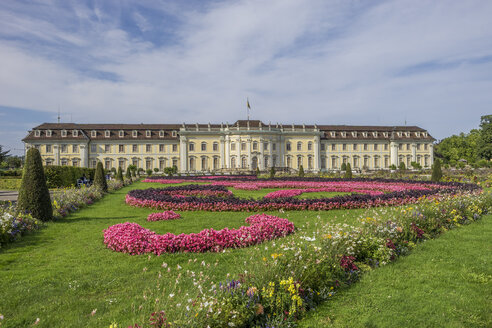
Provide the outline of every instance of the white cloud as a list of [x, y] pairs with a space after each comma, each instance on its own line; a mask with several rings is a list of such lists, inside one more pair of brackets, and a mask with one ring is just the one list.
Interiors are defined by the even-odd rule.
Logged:
[[[0, 17], [6, 18], [0, 28], [11, 35], [30, 35], [47, 40], [61, 40], [78, 47], [71, 56], [72, 60], [80, 60], [88, 71], [103, 71], [118, 77], [117, 81], [100, 79], [83, 71], [77, 62], [70, 63], [50, 56], [25, 42], [0, 40], [0, 60], [5, 66], [0, 77], [0, 105], [54, 111], [61, 105], [63, 111], [73, 113], [74, 121], [85, 122], [209, 122], [233, 121], [246, 116], [245, 97], [250, 96], [253, 117], [267, 121], [339, 124], [403, 124], [406, 118], [408, 123], [422, 126], [438, 137], [471, 129], [478, 125], [479, 116], [485, 114], [492, 99], [491, 61], [478, 64], [472, 60], [492, 55], [490, 19], [492, 12], [492, 2], [451, 2], [401, 1], [385, 2], [364, 8], [347, 1], [282, 1], [244, 1], [219, 3], [200, 10], [180, 10], [174, 5], [161, 8], [163, 12], [179, 15], [175, 41], [162, 45], [130, 35], [118, 18], [129, 8], [121, 7], [117, 15], [109, 15], [102, 6], [92, 9], [78, 4], [70, 10], [83, 28], [70, 33], [45, 21], [33, 20], [27, 28], [21, 29], [25, 17], [9, 16], [0, 10]], [[132, 16], [143, 33], [153, 28], [155, 21], [135, 10]], [[53, 49], [58, 55], [61, 49]]]

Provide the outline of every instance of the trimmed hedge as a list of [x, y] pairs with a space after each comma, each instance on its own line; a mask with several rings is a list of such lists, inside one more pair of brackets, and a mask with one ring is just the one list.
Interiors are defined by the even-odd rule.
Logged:
[[9, 178], [11, 179], [0, 179], [0, 190], [19, 190], [19, 189], [21, 185], [21, 179], [15, 179]]
[[19, 179], [22, 175], [22, 169], [15, 169], [11, 170], [0, 170], [0, 176], [3, 177], [19, 177]]
[[79, 180], [84, 174], [86, 178], [92, 180], [94, 179], [94, 174], [95, 170], [90, 168], [79, 167], [65, 166], [46, 166], [44, 169], [47, 182], [48, 188], [57, 188], [75, 186], [78, 178]]

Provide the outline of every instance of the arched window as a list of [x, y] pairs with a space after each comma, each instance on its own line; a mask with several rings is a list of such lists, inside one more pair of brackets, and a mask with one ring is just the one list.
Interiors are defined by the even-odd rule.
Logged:
[[353, 159], [353, 167], [355, 168], [359, 168], [359, 158], [358, 156], [354, 156]]
[[286, 151], [291, 151], [291, 144], [292, 143], [288, 142], [286, 144]]
[[201, 145], [201, 151], [206, 151], [207, 150], [207, 146], [206, 142], [202, 142]]
[[214, 170], [218, 169], [219, 167], [219, 158], [215, 157], [214, 156], [213, 162], [213, 166]]
[[231, 151], [235, 151], [236, 149], [236, 145], [233, 141], [230, 146], [231, 147]]
[[237, 158], [233, 157], [231, 159], [231, 168], [235, 168], [236, 166], [236, 159]]
[[302, 149], [302, 142], [298, 142], [297, 145], [297, 151], [301, 151]]
[[308, 151], [311, 151], [313, 147], [313, 142], [309, 141], [311, 142], [308, 142]]
[[194, 171], [195, 169], [195, 160], [192, 156], [189, 160], [189, 167], [190, 171]]
[[292, 162], [290, 155], [288, 158], [287, 156], [287, 167], [291, 168], [292, 164], [291, 162]]
[[299, 156], [297, 159], [297, 166], [299, 169], [302, 164], [302, 156]]
[[310, 156], [308, 158], [308, 169], [311, 170], [313, 169], [313, 158], [314, 157]]
[[243, 169], [247, 168], [247, 159], [246, 157], [242, 157], [241, 162], [241, 166]]
[[269, 167], [268, 164], [269, 166], [268, 156], [264, 156], [264, 164], [265, 168]]
[[207, 167], [207, 159], [206, 157], [202, 157], [201, 160], [201, 169], [202, 171], [206, 171]]
[[219, 149], [218, 145], [218, 144], [219, 143], [215, 142], [213, 144], [213, 151], [218, 151], [218, 147]]
[[246, 151], [246, 144], [247, 143], [243, 142], [241, 144], [241, 151]]
[[193, 146], [195, 146], [193, 142], [189, 143], [189, 151], [194, 151], [195, 147]]

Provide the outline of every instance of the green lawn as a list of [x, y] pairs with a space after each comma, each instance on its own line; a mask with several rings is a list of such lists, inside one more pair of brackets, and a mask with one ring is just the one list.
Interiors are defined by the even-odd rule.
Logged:
[[427, 241], [418, 247], [409, 255], [389, 265], [364, 275], [360, 281], [347, 290], [342, 291], [331, 300], [319, 307], [300, 323], [302, 328], [315, 327], [492, 327], [492, 215], [488, 215], [476, 223], [448, 232], [437, 239]]
[[[176, 288], [172, 293], [177, 295], [163, 308], [175, 308], [175, 304], [185, 302], [188, 296], [185, 291], [197, 289], [192, 284], [192, 279], [182, 279], [177, 288], [174, 283], [179, 273], [186, 275], [186, 271], [203, 272], [208, 281], [226, 281], [228, 272], [231, 278], [248, 269], [248, 263], [261, 261], [262, 256], [269, 256], [273, 241], [254, 247], [227, 251], [223, 253], [189, 254], [185, 253], [173, 254], [132, 256], [107, 250], [103, 243], [103, 230], [111, 225], [128, 221], [134, 222], [160, 233], [170, 232], [177, 233], [197, 232], [210, 227], [217, 229], [226, 227], [235, 228], [245, 224], [244, 219], [254, 213], [234, 212], [181, 212], [182, 219], [173, 221], [147, 222], [146, 217], [153, 210], [129, 207], [124, 203], [125, 193], [134, 188], [163, 187], [158, 184], [135, 183], [112, 194], [91, 206], [57, 222], [48, 223], [46, 227], [0, 250], [0, 312], [5, 318], [2, 322], [2, 327], [25, 327], [33, 324], [39, 318], [38, 327], [108, 327], [113, 320], [117, 321], [120, 327], [126, 327], [136, 322], [147, 322], [148, 316], [155, 308], [155, 300], [151, 301], [150, 297], [163, 299], [168, 296], [171, 288]], [[355, 223], [355, 218], [364, 210], [351, 211], [305, 212], [269, 213], [290, 219], [300, 229], [306, 223], [314, 221], [318, 215], [322, 221]], [[169, 273], [161, 267], [164, 261], [173, 269]], [[313, 224], [302, 229], [316, 229]], [[161, 280], [157, 278], [159, 271], [164, 276]], [[203, 267], [201, 261], [212, 265]], [[91, 316], [93, 309], [97, 309], [95, 315]], [[156, 287], [159, 281], [161, 291]], [[178, 264], [182, 270], [176, 270]]]

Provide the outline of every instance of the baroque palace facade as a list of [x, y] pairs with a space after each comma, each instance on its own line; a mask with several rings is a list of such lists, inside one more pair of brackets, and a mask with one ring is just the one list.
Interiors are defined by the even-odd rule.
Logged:
[[391, 165], [398, 166], [402, 161], [408, 168], [413, 161], [428, 169], [433, 163], [433, 139], [425, 129], [414, 126], [357, 126], [335, 125], [267, 125], [257, 120], [239, 120], [233, 124], [99, 124], [45, 123], [36, 127], [23, 139], [26, 148], [35, 147], [39, 149], [45, 165], [67, 165], [89, 167], [95, 167], [97, 162], [101, 161], [106, 169], [121, 167], [125, 171], [130, 164], [146, 170], [156, 168], [163, 172], [164, 167], [176, 166], [181, 173], [206, 172], [232, 172], [256, 170], [257, 167], [263, 171], [273, 167], [289, 170], [298, 170], [302, 164], [304, 170], [312, 172], [340, 170], [342, 163], [350, 163], [353, 169], [363, 169], [370, 170], [389, 169]]

